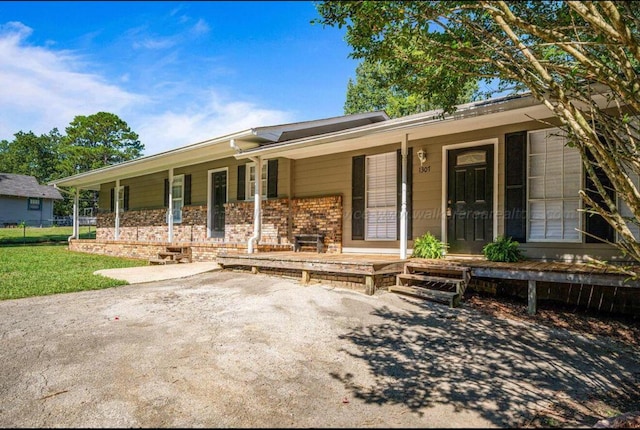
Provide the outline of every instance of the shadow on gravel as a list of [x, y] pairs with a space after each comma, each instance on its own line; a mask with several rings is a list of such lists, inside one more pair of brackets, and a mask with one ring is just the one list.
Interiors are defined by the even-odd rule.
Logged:
[[591, 426], [603, 417], [595, 410], [576, 410], [575, 403], [595, 394], [616, 390], [620, 396], [638, 396], [640, 392], [639, 354], [637, 350], [573, 335], [565, 331], [496, 319], [465, 308], [449, 309], [432, 303], [411, 301], [417, 312], [395, 312], [386, 307], [376, 310], [374, 314], [384, 319], [384, 323], [355, 329], [341, 337], [352, 343], [347, 353], [366, 362], [376, 382], [369, 386], [356, 385], [349, 374], [334, 374], [356, 397], [373, 404], [395, 403], [404, 405], [414, 412], [439, 404], [450, 404], [457, 410], [474, 410], [498, 426], [522, 426], [541, 410], [552, 409], [558, 414], [572, 417], [572, 425]]

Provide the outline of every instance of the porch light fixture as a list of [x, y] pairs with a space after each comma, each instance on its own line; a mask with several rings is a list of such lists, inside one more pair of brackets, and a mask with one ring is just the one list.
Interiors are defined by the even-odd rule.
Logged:
[[417, 155], [421, 165], [427, 160], [427, 155], [426, 151], [423, 151], [425, 150], [421, 148], [421, 149], [417, 151]]

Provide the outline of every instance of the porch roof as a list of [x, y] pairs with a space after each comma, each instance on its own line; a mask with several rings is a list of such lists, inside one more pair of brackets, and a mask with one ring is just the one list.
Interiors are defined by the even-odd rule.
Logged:
[[460, 105], [454, 113], [443, 116], [441, 110], [434, 110], [350, 129], [273, 144], [267, 146], [250, 148], [239, 152], [234, 156], [238, 159], [260, 156], [267, 158], [278, 157], [285, 157], [293, 159], [309, 158], [330, 153], [337, 153], [401, 142], [406, 134], [409, 140], [413, 140], [492, 127], [509, 124], [513, 124], [548, 118], [552, 115], [550, 110], [527, 93], [508, 96]]
[[311, 136], [323, 134], [390, 120], [385, 112], [378, 111], [309, 121], [253, 128], [181, 147], [175, 149], [82, 173], [52, 181], [48, 184], [60, 187], [75, 187], [86, 189], [98, 190], [101, 184], [125, 178], [134, 177], [170, 169], [234, 156], [237, 152], [231, 145], [232, 141], [243, 151]]

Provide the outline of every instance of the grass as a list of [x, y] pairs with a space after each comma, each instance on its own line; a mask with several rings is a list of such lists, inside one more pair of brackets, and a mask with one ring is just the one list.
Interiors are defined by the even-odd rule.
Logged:
[[130, 267], [147, 265], [147, 261], [73, 252], [68, 250], [66, 243], [61, 244], [0, 246], [0, 300], [13, 299], [28, 297], [108, 288], [127, 284], [127, 282], [108, 278], [98, 275], [93, 275], [94, 271], [101, 269]]
[[[0, 228], [0, 244], [16, 244], [58, 242], [66, 242], [69, 236], [73, 235], [73, 227], [69, 226], [46, 227], [45, 228], [33, 227]], [[80, 239], [95, 239], [95, 226], [80, 226], [79, 231]]]

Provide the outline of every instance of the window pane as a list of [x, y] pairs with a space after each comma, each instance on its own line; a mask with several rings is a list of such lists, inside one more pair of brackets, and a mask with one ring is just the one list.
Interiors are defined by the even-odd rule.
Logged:
[[388, 240], [395, 240], [397, 220], [396, 219], [397, 182], [396, 169], [397, 161], [395, 152], [366, 157], [366, 199], [365, 236], [367, 240], [377, 239]]
[[564, 203], [563, 219], [564, 225], [564, 238], [568, 240], [574, 240], [579, 238], [579, 232], [575, 229], [579, 228], [579, 222], [581, 214], [578, 210], [579, 206], [579, 198], [574, 200], [565, 200]]
[[544, 188], [544, 182], [543, 178], [531, 178], [529, 181], [529, 197], [532, 199], [542, 199], [545, 197]]
[[456, 158], [456, 166], [463, 166], [473, 164], [482, 163], [486, 163], [486, 151], [471, 151], [466, 153], [458, 155]]
[[[246, 181], [247, 186], [246, 193], [246, 200], [253, 200], [255, 195], [256, 179], [256, 166], [257, 165], [253, 164], [248, 165]], [[261, 179], [261, 196], [266, 199], [267, 193], [268, 164], [265, 160], [262, 164]]]
[[576, 148], [567, 147], [564, 133], [558, 129], [529, 132], [529, 181], [529, 240], [578, 241], [581, 235], [575, 229], [580, 227], [581, 214], [577, 210], [579, 206], [578, 192], [580, 188], [582, 179], [582, 165], [579, 153]]

